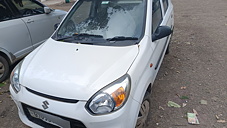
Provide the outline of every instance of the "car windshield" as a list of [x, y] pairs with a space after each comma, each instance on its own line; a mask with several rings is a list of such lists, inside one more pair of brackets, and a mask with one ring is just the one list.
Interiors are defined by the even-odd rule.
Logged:
[[55, 33], [53, 37], [56, 40], [65, 42], [80, 43], [92, 44], [99, 45], [109, 45], [113, 44], [118, 45], [132, 45], [136, 43], [143, 36], [144, 30], [144, 25], [146, 4], [145, 0], [79, 0], [70, 12], [59, 28]]

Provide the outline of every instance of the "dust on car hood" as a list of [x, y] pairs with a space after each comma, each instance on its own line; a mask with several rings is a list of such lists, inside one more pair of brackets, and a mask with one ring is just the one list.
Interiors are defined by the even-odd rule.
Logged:
[[38, 92], [49, 95], [64, 98], [74, 99], [81, 100], [88, 100], [95, 93], [102, 88], [125, 74], [130, 67], [136, 57], [138, 53], [138, 46], [136, 45], [129, 46], [123, 47], [116, 47], [102, 46], [88, 45], [78, 44], [59, 42], [49, 39], [46, 43], [41, 46], [29, 55], [26, 58], [23, 62], [21, 69], [20, 76], [20, 81], [21, 85]]

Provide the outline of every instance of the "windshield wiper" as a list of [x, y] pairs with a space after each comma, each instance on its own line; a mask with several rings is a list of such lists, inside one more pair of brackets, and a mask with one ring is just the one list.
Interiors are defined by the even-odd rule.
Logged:
[[85, 33], [79, 33], [81, 34], [76, 33], [71, 36], [60, 38], [57, 39], [57, 41], [63, 41], [67, 39], [74, 38], [73, 41], [76, 37], [77, 40], [77, 36], [79, 40], [79, 37], [85, 38], [83, 37], [87, 38], [92, 37], [99, 38], [103, 38], [103, 36], [102, 35], [98, 35]]
[[112, 41], [118, 41], [131, 40], [138, 40], [138, 38], [136, 37], [129, 37], [121, 36], [117, 36], [112, 38], [108, 38], [105, 40]]
[[78, 33], [80, 34], [76, 33], [74, 34], [73, 35], [73, 36], [78, 37], [92, 37], [103, 38], [103, 36], [102, 35], [98, 35], [85, 33]]

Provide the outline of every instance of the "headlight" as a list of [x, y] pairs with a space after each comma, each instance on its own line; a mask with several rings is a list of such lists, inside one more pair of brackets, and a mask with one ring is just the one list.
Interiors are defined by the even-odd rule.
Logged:
[[19, 92], [21, 88], [20, 87], [19, 78], [20, 70], [22, 62], [22, 61], [18, 64], [17, 65], [13, 70], [11, 73], [10, 78], [11, 85], [15, 92], [18, 93]]
[[129, 95], [130, 89], [130, 79], [129, 75], [126, 74], [112, 83], [108, 85], [99, 91], [93, 96], [91, 98], [86, 105], [86, 107], [88, 110], [90, 112], [97, 115], [110, 113], [117, 110], [122, 107], [127, 100]]

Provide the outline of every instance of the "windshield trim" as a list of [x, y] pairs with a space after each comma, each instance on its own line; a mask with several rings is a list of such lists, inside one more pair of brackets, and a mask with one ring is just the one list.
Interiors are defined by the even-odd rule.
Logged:
[[147, 5], [147, 0], [144, 0], [145, 4], [144, 7], [145, 5], [144, 10], [144, 14], [143, 12], [144, 16], [143, 19], [144, 17], [143, 22], [143, 26], [142, 30], [141, 37], [139, 37], [138, 42], [135, 44], [138, 44], [143, 38], [145, 34], [146, 27], [147, 13], [147, 9], [148, 3]]

